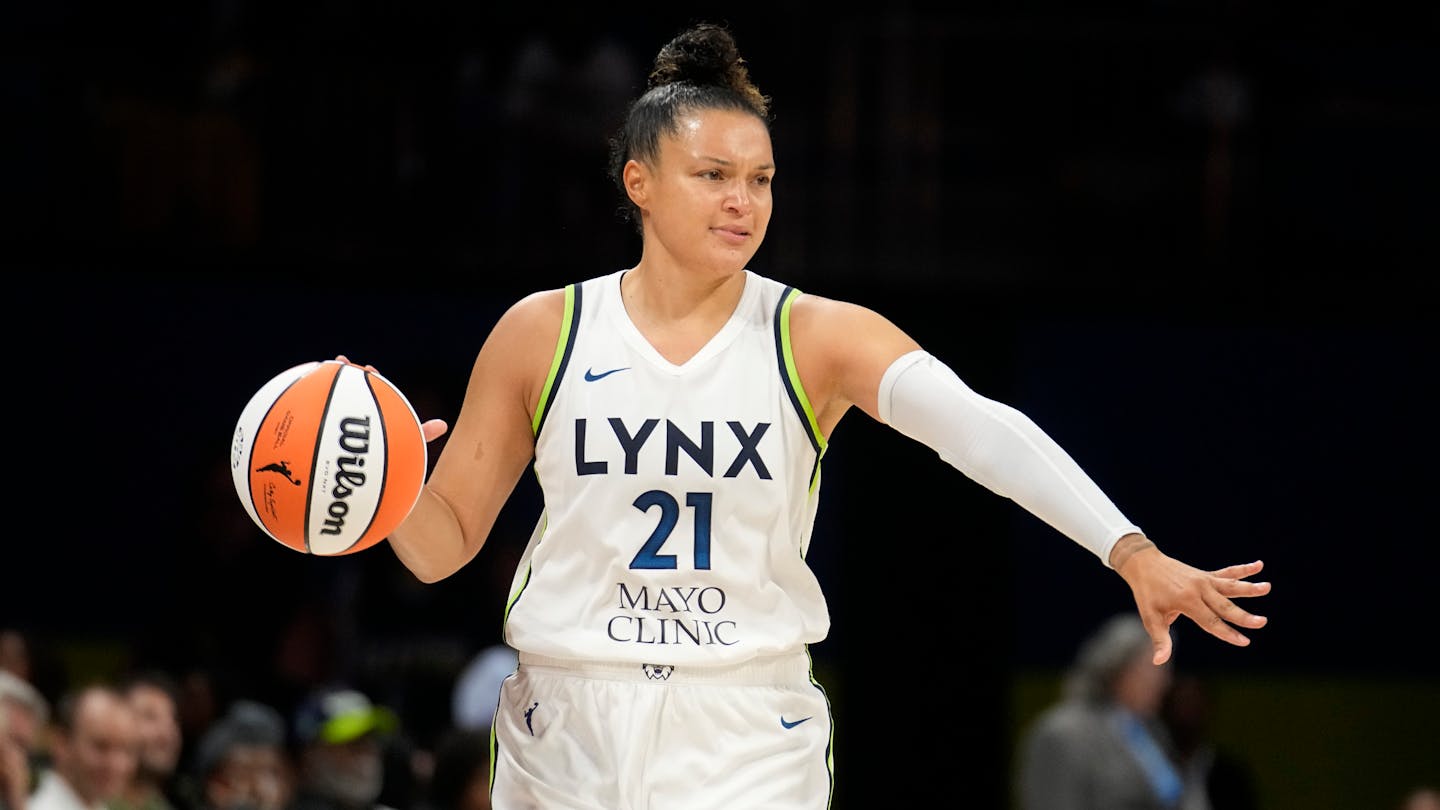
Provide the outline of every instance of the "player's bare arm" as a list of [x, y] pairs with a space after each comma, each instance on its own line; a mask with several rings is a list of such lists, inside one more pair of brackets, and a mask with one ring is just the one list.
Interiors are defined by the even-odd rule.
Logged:
[[877, 393], [886, 370], [899, 357], [920, 347], [916, 341], [879, 313], [865, 307], [820, 296], [805, 294], [796, 299], [791, 310], [790, 330], [797, 368], [822, 432], [827, 438], [852, 404], [878, 420]]
[[389, 539], [399, 559], [422, 581], [433, 582], [448, 577], [471, 560], [483, 546], [500, 511], [535, 453], [532, 420], [549, 369], [563, 317], [564, 290], [552, 290], [529, 295], [508, 309], [497, 322], [476, 357], [458, 417], [414, 510]]

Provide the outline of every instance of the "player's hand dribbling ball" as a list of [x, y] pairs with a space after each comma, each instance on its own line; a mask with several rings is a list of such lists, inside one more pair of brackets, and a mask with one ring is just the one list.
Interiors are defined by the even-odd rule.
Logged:
[[308, 554], [328, 556], [356, 553], [385, 539], [408, 515], [421, 495], [428, 462], [427, 447], [416, 411], [397, 387], [374, 371], [338, 359], [303, 363], [281, 372], [262, 386], [245, 407], [236, 426], [231, 447], [232, 477], [241, 503], [259, 528], [286, 547]]

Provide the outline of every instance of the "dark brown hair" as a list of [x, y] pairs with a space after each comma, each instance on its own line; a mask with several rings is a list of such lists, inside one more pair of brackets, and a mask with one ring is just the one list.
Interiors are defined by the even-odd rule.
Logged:
[[623, 169], [628, 160], [633, 159], [652, 165], [659, 156], [661, 136], [678, 133], [678, 118], [697, 110], [718, 109], [750, 113], [768, 126], [770, 122], [770, 99], [762, 94], [750, 78], [748, 68], [731, 33], [723, 26], [711, 23], [699, 23], [683, 31], [660, 49], [648, 74], [646, 91], [631, 103], [621, 130], [610, 140], [609, 174], [622, 195], [621, 216], [631, 220], [638, 231], [641, 226], [639, 214], [624, 192]]

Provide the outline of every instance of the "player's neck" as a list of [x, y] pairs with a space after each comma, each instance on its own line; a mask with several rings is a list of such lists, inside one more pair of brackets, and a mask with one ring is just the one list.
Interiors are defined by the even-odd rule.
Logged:
[[662, 357], [678, 365], [685, 363], [698, 352], [720, 331], [733, 315], [746, 283], [744, 272], [727, 277], [698, 279], [691, 275], [659, 273], [643, 263], [627, 272], [621, 283], [622, 300], [627, 314], [638, 331]]
[[627, 311], [637, 326], [671, 327], [687, 325], [703, 328], [710, 324], [717, 328], [731, 317], [745, 287], [744, 271], [726, 274], [704, 275], [649, 263], [643, 261], [626, 272], [621, 283], [622, 297]]

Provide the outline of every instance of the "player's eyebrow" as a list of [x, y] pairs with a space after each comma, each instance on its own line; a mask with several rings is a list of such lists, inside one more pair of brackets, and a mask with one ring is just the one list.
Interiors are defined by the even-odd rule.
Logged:
[[[734, 166], [733, 162], [727, 159], [712, 156], [700, 155], [700, 159], [712, 162], [728, 168]], [[773, 170], [775, 166], [771, 163], [765, 163], [757, 166], [756, 170], [766, 171]]]

